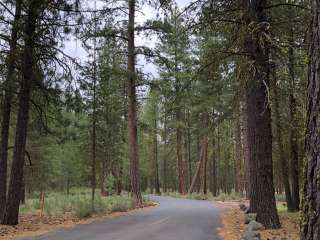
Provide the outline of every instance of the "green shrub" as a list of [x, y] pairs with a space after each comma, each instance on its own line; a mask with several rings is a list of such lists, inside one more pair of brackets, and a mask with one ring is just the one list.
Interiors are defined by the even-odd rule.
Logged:
[[81, 218], [85, 218], [90, 217], [93, 213], [92, 204], [91, 206], [91, 201], [84, 201], [83, 200], [76, 202], [76, 203], [74, 207], [73, 212], [72, 212], [74, 216], [81, 219]]
[[[91, 195], [91, 191], [80, 189], [76, 190], [72, 190], [69, 195], [62, 193], [56, 192], [52, 192], [48, 193], [45, 197], [44, 214], [51, 216], [62, 217], [68, 214], [75, 217], [80, 218], [84, 218], [89, 217], [93, 214], [97, 213], [120, 212], [127, 211], [134, 208], [134, 201], [129, 195], [113, 196], [103, 197], [97, 193], [95, 198], [94, 205], [94, 209], [92, 208]], [[25, 204], [20, 207], [20, 211], [24, 214], [33, 214], [39, 212], [40, 207], [40, 203], [39, 198], [33, 198], [31, 199], [27, 199]]]

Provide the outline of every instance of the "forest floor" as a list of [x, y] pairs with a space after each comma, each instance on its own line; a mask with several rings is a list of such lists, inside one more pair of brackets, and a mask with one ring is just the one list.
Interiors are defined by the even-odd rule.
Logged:
[[[247, 226], [244, 223], [244, 213], [239, 208], [239, 201], [227, 201], [219, 203], [225, 208], [222, 218], [222, 222], [223, 226], [219, 231], [220, 236], [225, 240], [229, 240], [242, 239], [243, 234]], [[299, 213], [288, 213], [283, 207], [282, 203], [278, 203], [278, 210], [281, 223], [282, 226], [281, 229], [275, 230], [264, 230], [261, 234], [262, 240], [299, 240], [299, 232], [300, 228], [299, 223]]]
[[142, 211], [149, 208], [156, 207], [158, 204], [151, 202], [147, 202], [143, 208], [137, 209], [128, 209], [127, 211], [115, 212], [101, 212], [97, 214], [94, 214], [87, 218], [83, 219], [77, 218], [67, 214], [62, 217], [57, 217], [44, 215], [41, 218], [39, 214], [22, 214], [19, 218], [19, 224], [13, 227], [9, 226], [0, 225], [0, 240], [10, 240], [38, 236], [55, 230], [71, 228], [77, 225], [82, 224], [89, 224], [95, 221], [99, 220], [110, 219], [116, 217], [122, 216], [128, 213]]

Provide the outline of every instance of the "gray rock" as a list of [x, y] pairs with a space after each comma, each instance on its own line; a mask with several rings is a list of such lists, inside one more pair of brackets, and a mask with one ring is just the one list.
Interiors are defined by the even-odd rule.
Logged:
[[253, 213], [249, 213], [245, 215], [245, 224], [249, 224], [251, 221], [255, 221], [257, 216], [257, 214]]
[[247, 210], [247, 206], [245, 204], [241, 203], [239, 205], [240, 210], [245, 211]]
[[243, 236], [243, 240], [259, 240], [261, 239], [261, 235], [260, 232], [256, 231], [251, 231], [247, 230], [244, 234]]
[[245, 211], [243, 212], [246, 214], [250, 213], [250, 207], [247, 207]]
[[248, 225], [248, 231], [260, 231], [264, 229], [264, 226], [260, 223], [254, 220], [252, 220]]

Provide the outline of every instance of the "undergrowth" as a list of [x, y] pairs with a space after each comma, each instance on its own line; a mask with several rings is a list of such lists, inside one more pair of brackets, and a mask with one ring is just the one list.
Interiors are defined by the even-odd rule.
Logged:
[[[43, 214], [49, 216], [61, 217], [70, 216], [77, 218], [86, 218], [91, 216], [94, 214], [105, 213], [120, 212], [124, 212], [134, 208], [134, 202], [132, 198], [128, 194], [124, 195], [116, 196], [118, 195], [104, 197], [97, 193], [95, 197], [94, 208], [92, 206], [91, 196], [90, 191], [83, 190], [85, 191], [73, 192], [68, 195], [63, 193], [55, 192], [51, 192], [46, 195], [44, 205]], [[35, 214], [40, 213], [41, 204], [39, 198], [30, 198], [26, 200], [25, 204], [20, 206], [20, 212], [23, 214]]]

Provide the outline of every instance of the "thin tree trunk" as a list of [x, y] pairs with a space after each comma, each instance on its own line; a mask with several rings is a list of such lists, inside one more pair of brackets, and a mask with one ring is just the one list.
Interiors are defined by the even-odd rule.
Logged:
[[215, 136], [213, 136], [212, 141], [212, 151], [213, 149], [212, 157], [212, 167], [211, 171], [212, 179], [212, 192], [213, 196], [217, 196], [217, 179], [216, 162], [216, 151]]
[[295, 87], [295, 75], [294, 66], [295, 62], [293, 45], [294, 41], [293, 29], [290, 29], [290, 36], [289, 42], [290, 44], [288, 53], [289, 55], [289, 66], [290, 84], [289, 105], [290, 113], [290, 120], [291, 124], [289, 138], [290, 136], [290, 147], [291, 169], [290, 167], [292, 182], [292, 206], [294, 211], [299, 211], [300, 200], [299, 187], [299, 156], [298, 151], [299, 151], [297, 131], [295, 124], [297, 121], [297, 108], [296, 99], [294, 95]]
[[140, 187], [139, 160], [138, 154], [137, 131], [137, 115], [136, 111], [137, 106], [136, 91], [136, 84], [135, 61], [135, 39], [134, 35], [135, 21], [135, 0], [128, 0], [129, 11], [128, 30], [128, 93], [128, 135], [129, 140], [128, 144], [129, 150], [130, 170], [131, 188], [134, 199], [137, 206], [142, 206], [142, 197]]
[[221, 177], [220, 167], [221, 163], [221, 142], [220, 127], [221, 126], [217, 125], [217, 151], [216, 166], [217, 172], [216, 170], [217, 186], [217, 195], [219, 195], [220, 194], [220, 190], [222, 190]]
[[207, 172], [208, 154], [208, 128], [209, 116], [207, 112], [206, 112], [202, 114], [202, 130], [204, 131], [203, 136], [203, 140], [202, 147], [204, 148], [203, 151], [203, 161], [200, 178], [200, 185], [202, 190], [204, 194], [207, 194]]
[[238, 193], [242, 193], [243, 191], [243, 167], [242, 160], [243, 158], [241, 134], [240, 115], [240, 105], [236, 108], [238, 109], [236, 114], [235, 125], [235, 172], [235, 191]]
[[19, 24], [21, 16], [22, 0], [16, 0], [15, 13], [11, 34], [9, 55], [6, 62], [7, 70], [7, 75], [4, 84], [5, 91], [2, 106], [2, 116], [1, 135], [0, 158], [0, 221], [2, 220], [6, 205], [7, 183], [7, 173], [8, 151], [9, 132], [10, 126], [11, 106], [13, 87], [14, 89], [14, 76], [15, 62], [17, 61], [16, 56], [17, 44], [18, 38]]
[[241, 102], [240, 114], [241, 120], [241, 137], [243, 145], [244, 166], [244, 185], [246, 193], [246, 198], [249, 199], [250, 199], [249, 194], [250, 194], [250, 190], [249, 163], [249, 156], [248, 141], [247, 118], [246, 107], [244, 102]]
[[189, 182], [189, 186], [191, 185], [192, 177], [192, 167], [191, 150], [191, 134], [190, 127], [191, 129], [190, 122], [190, 111], [188, 108], [187, 113], [187, 124], [188, 122], [187, 129], [187, 147], [188, 157], [187, 155], [188, 162], [188, 166]]
[[205, 195], [207, 192], [207, 172], [208, 152], [208, 138], [207, 134], [208, 122], [208, 113], [203, 113], [201, 117], [202, 126], [202, 130], [205, 131], [202, 135], [201, 144], [200, 157], [199, 161], [195, 175], [194, 175], [189, 189], [188, 194], [190, 194], [195, 191], [200, 192], [201, 189]]
[[[91, 204], [92, 210], [94, 210], [95, 192], [96, 188], [96, 121], [97, 123], [96, 116], [96, 83], [97, 79], [96, 72], [97, 71], [96, 66], [96, 37], [94, 36], [93, 57], [93, 102], [92, 123], [92, 164], [91, 169], [92, 167], [91, 185], [92, 189]], [[96, 21], [97, 21], [96, 17], [96, 13], [95, 11], [94, 18], [94, 31], [96, 36], [97, 25]], [[96, 1], [95, 3], [95, 10], [96, 8]]]
[[106, 170], [107, 166], [106, 161], [107, 161], [105, 158], [103, 161], [102, 159], [101, 168], [100, 185], [100, 192], [101, 196], [107, 196], [105, 183], [106, 179]]
[[8, 195], [8, 199], [5, 212], [2, 223], [6, 225], [14, 225], [18, 224], [19, 205], [21, 194], [21, 190], [23, 182], [24, 156], [26, 144], [28, 122], [29, 116], [30, 98], [34, 73], [35, 62], [34, 61], [34, 53], [35, 44], [34, 40], [36, 29], [36, 23], [38, 19], [39, 10], [43, 4], [41, 0], [32, 0], [29, 5], [24, 33], [25, 41], [22, 64], [22, 80], [19, 94], [18, 115], [17, 120], [15, 141], [9, 188]]
[[164, 148], [163, 167], [163, 191], [166, 192], [167, 192], [168, 185], [167, 178], [167, 159], [168, 155], [167, 150], [167, 130], [167, 115], [165, 112], [164, 121], [164, 130], [163, 134]]
[[[176, 130], [176, 147], [178, 175], [178, 189], [179, 193], [183, 195], [186, 193], [185, 174], [184, 162], [182, 150], [182, 130], [180, 126], [178, 126]], [[180, 114], [181, 116], [181, 114], [180, 110], [177, 110], [176, 117], [178, 123], [181, 119]]]
[[122, 164], [120, 164], [119, 169], [119, 171], [117, 177], [117, 195], [121, 195], [122, 191], [122, 182], [123, 168]]
[[[246, 89], [246, 97], [248, 120], [248, 134], [249, 152], [250, 156], [249, 160], [250, 176], [250, 211], [257, 213], [257, 221], [261, 222], [266, 228], [280, 228], [280, 223], [276, 208], [275, 193], [273, 178], [272, 147], [271, 116], [268, 101], [269, 73], [270, 69], [269, 64], [269, 51], [268, 40], [263, 40], [263, 34], [269, 34], [265, 23], [268, 19], [265, 12], [267, 1], [265, 0], [246, 1], [242, 1], [244, 11], [242, 17], [243, 22], [246, 29], [244, 43], [244, 51], [249, 54], [248, 61], [250, 61], [248, 68], [249, 70]], [[259, 24], [259, 31], [251, 32], [251, 28], [253, 23]]]
[[320, 3], [318, 0], [311, 1], [312, 17], [311, 39], [308, 81], [307, 117], [306, 126], [306, 140], [305, 145], [306, 151], [306, 163], [304, 180], [303, 199], [303, 217], [302, 222], [301, 240], [316, 240], [320, 239], [320, 206], [319, 202], [320, 190], [319, 186], [320, 180], [319, 181], [320, 165], [320, 132], [319, 134], [320, 113], [319, 109], [320, 105], [320, 90], [319, 86], [320, 82], [320, 74], [319, 76], [320, 62]]
[[279, 109], [279, 96], [276, 84], [276, 72], [274, 68], [273, 73], [273, 83], [274, 83], [272, 87], [273, 93], [273, 102], [275, 118], [275, 124], [276, 130], [275, 128], [276, 137], [278, 145], [281, 173], [282, 179], [281, 179], [284, 186], [287, 205], [288, 211], [293, 211], [293, 205], [291, 195], [290, 185], [288, 171], [288, 165], [286, 160], [284, 151], [283, 146], [282, 134], [283, 134], [281, 126], [281, 121]]
[[[154, 157], [154, 182], [155, 190], [156, 194], [160, 194], [160, 190], [159, 173], [158, 155], [158, 148], [157, 131], [157, 121], [156, 116], [154, 122], [153, 140], [154, 149], [153, 153]], [[157, 113], [157, 109], [155, 109], [155, 114]]]

